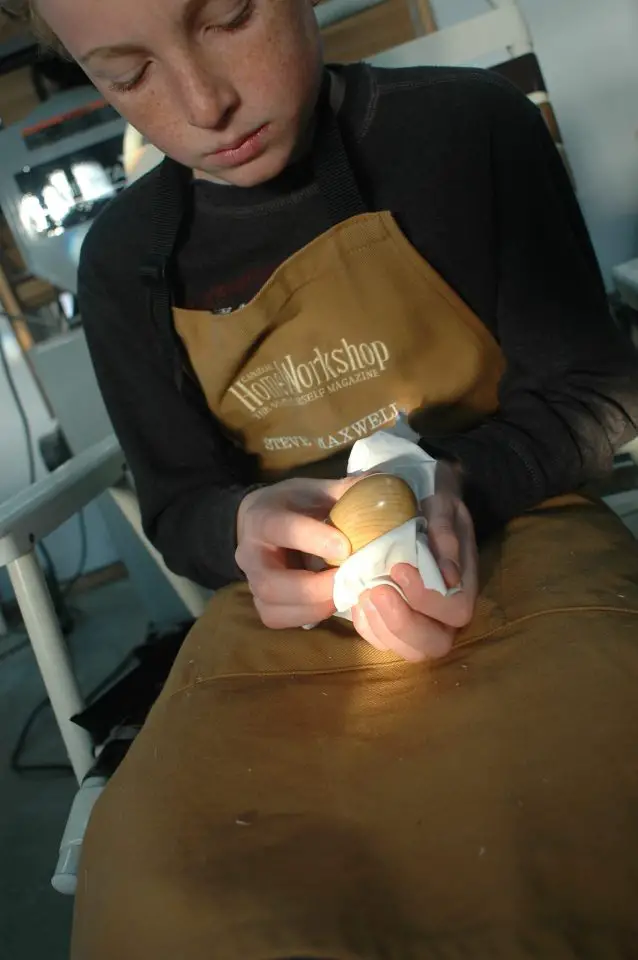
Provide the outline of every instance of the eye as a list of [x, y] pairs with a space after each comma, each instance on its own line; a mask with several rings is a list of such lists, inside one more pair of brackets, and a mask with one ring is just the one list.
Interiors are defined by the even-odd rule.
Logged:
[[113, 91], [119, 93], [124, 93], [132, 91], [140, 85], [146, 74], [148, 68], [148, 64], [145, 64], [143, 68], [131, 79], [124, 81], [111, 81], [109, 84], [109, 88]]
[[248, 23], [254, 11], [255, 4], [254, 0], [246, 0], [240, 10], [231, 20], [219, 23], [211, 24], [211, 28], [215, 31], [233, 32], [239, 30]]

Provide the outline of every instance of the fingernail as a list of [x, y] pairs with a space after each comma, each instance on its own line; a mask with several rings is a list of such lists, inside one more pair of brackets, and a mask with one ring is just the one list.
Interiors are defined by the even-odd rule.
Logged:
[[343, 538], [332, 538], [327, 542], [326, 549], [326, 560], [342, 561], [346, 560], [350, 555], [350, 546]]
[[402, 565], [397, 565], [391, 569], [391, 577], [397, 585], [403, 588], [409, 587], [411, 580], [410, 572], [405, 570]]
[[368, 615], [377, 613], [377, 609], [372, 599], [371, 594], [368, 594], [363, 596], [363, 597], [360, 601], [364, 614]]
[[455, 587], [459, 585], [461, 581], [461, 573], [459, 565], [453, 560], [448, 558], [441, 562], [441, 571], [447, 586], [450, 587]]

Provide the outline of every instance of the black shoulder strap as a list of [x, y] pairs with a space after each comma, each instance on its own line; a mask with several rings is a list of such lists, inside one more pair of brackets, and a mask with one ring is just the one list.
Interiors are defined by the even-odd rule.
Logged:
[[367, 212], [368, 208], [362, 196], [350, 162], [338, 116], [331, 101], [332, 78], [326, 69], [320, 93], [317, 128], [313, 153], [315, 175], [324, 200], [331, 225], [335, 225], [357, 215]]
[[171, 262], [179, 230], [184, 214], [189, 177], [188, 171], [169, 158], [165, 158], [160, 165], [154, 197], [151, 221], [151, 246], [145, 259], [140, 268], [140, 275], [149, 292], [151, 316], [158, 339], [158, 346], [172, 364], [178, 386], [180, 386], [182, 374], [181, 355], [176, 339], [172, 313]]
[[[171, 262], [187, 199], [187, 192], [190, 176], [188, 170], [166, 157], [160, 165], [156, 187], [151, 225], [151, 245], [147, 256], [140, 269], [140, 274], [150, 293], [150, 309], [158, 339], [158, 346], [172, 362], [178, 386], [182, 378], [181, 348], [175, 332], [172, 313]], [[331, 102], [331, 78], [327, 69], [324, 74], [318, 107], [318, 118], [314, 149], [314, 163], [315, 175], [325, 202], [329, 221], [332, 226], [368, 210], [362, 197], [350, 164], [337, 116]]]

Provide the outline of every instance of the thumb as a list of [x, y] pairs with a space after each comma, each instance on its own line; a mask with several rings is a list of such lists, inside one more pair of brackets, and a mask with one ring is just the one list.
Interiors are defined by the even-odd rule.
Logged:
[[456, 521], [456, 498], [443, 494], [435, 494], [424, 501], [423, 511], [427, 524], [427, 532], [429, 545], [443, 576], [447, 587], [451, 589], [461, 585], [461, 568], [460, 547]]

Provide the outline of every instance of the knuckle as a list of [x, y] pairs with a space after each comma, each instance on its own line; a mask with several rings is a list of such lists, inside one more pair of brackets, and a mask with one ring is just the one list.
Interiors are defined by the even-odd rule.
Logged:
[[250, 552], [243, 540], [238, 546], [235, 552], [235, 560], [238, 566], [244, 573], [248, 573], [249, 566]]
[[270, 544], [275, 544], [278, 540], [278, 535], [282, 532], [283, 519], [280, 512], [270, 510], [261, 512], [254, 518], [255, 525], [253, 529], [253, 534], [256, 539], [262, 542]]
[[438, 537], [447, 536], [456, 538], [455, 528], [452, 517], [446, 513], [441, 513], [431, 517], [428, 522], [428, 532]]
[[262, 622], [268, 629], [278, 629], [282, 627], [281, 617], [277, 610], [273, 609], [273, 607], [259, 601], [255, 601], [256, 608]]
[[265, 604], [273, 603], [275, 599], [272, 579], [263, 571], [259, 571], [251, 577], [249, 585], [253, 596]]
[[303, 621], [319, 623], [329, 619], [335, 611], [334, 605], [331, 600], [326, 602], [318, 602], [310, 603], [305, 606]]
[[469, 625], [473, 617], [473, 611], [474, 605], [470, 599], [459, 593], [458, 601], [453, 607], [451, 613], [451, 626], [457, 629], [463, 628]]
[[428, 512], [434, 516], [445, 516], [454, 512], [454, 508], [455, 500], [452, 496], [445, 492], [437, 491], [425, 500], [424, 505]]

